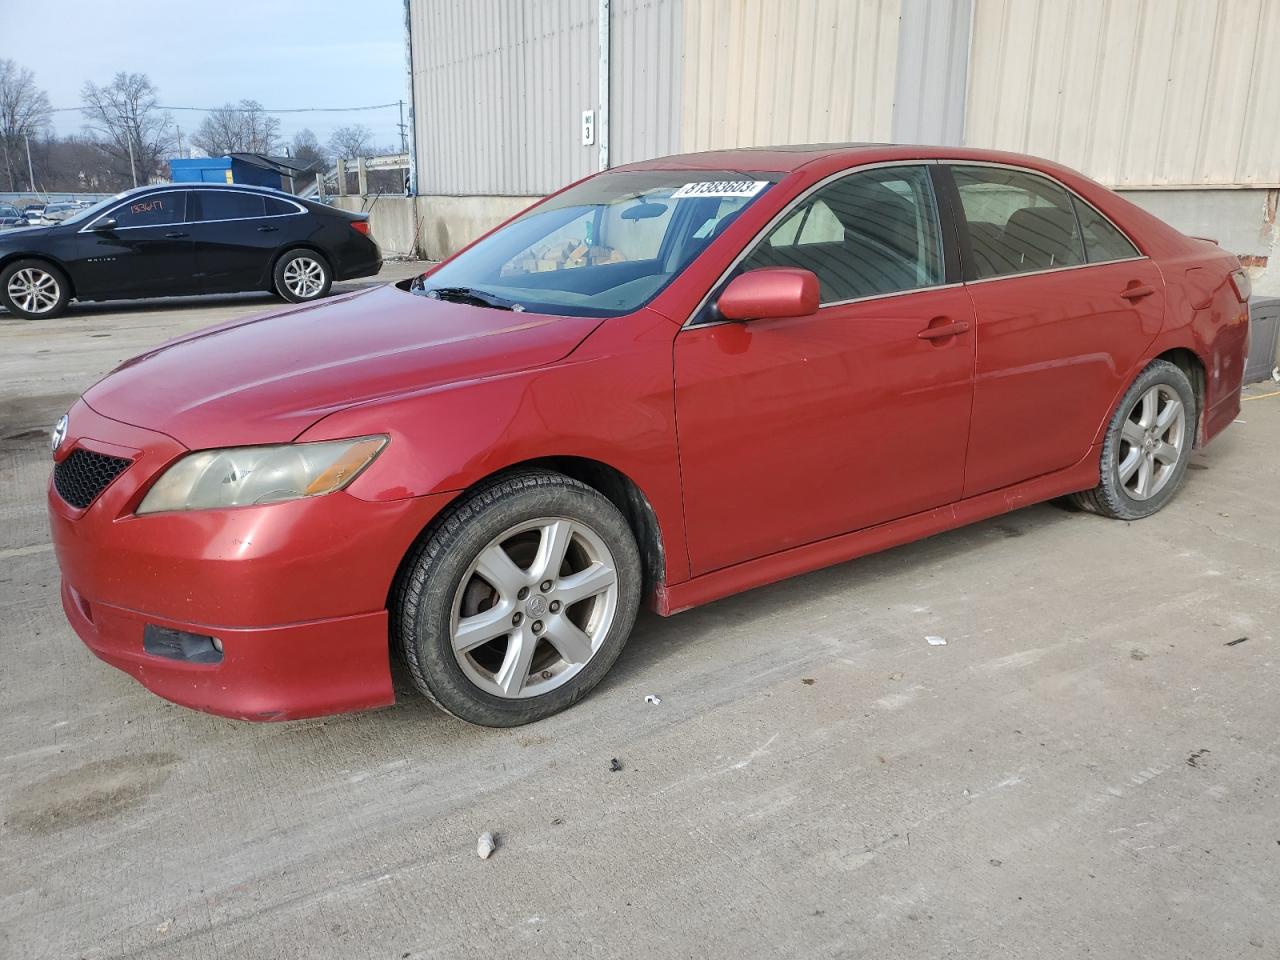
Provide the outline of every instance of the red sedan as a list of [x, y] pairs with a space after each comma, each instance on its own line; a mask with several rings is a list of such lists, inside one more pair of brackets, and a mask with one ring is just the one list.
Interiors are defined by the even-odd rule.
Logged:
[[1208, 442], [1236, 418], [1246, 349], [1248, 282], [1236, 259], [1210, 243], [1185, 236], [1082, 175], [1040, 159], [986, 151], [867, 145], [725, 151], [647, 161], [597, 174], [547, 199], [416, 280], [196, 332], [128, 362], [86, 392], [56, 429], [49, 507], [67, 617], [92, 651], [167, 699], [243, 720], [289, 719], [391, 704], [390, 650], [398, 650], [420, 690], [447, 711], [478, 724], [515, 725], [546, 717], [585, 696], [619, 656], [642, 600], [662, 615], [1068, 493], [1093, 512], [1129, 520], [1152, 515], [1176, 493], [1193, 447]]

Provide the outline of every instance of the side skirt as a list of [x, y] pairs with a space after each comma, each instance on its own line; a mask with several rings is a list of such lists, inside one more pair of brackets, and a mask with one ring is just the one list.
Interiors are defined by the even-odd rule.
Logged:
[[754, 588], [804, 574], [1071, 493], [1091, 489], [1098, 484], [1101, 445], [1071, 467], [1024, 482], [868, 528], [800, 546], [707, 573], [675, 585], [659, 585], [654, 591], [653, 606], [658, 615], [668, 616]]

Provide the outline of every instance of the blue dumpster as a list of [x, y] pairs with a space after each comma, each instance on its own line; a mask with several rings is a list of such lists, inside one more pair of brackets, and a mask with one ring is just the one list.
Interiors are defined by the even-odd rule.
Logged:
[[278, 172], [260, 165], [252, 164], [236, 157], [174, 159], [170, 160], [171, 180], [176, 183], [204, 182], [209, 183], [234, 183], [270, 187], [276, 189], [282, 189], [282, 178]]

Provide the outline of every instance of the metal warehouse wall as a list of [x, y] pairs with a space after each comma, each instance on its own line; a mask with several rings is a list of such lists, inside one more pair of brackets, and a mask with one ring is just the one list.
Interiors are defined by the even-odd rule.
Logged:
[[610, 0], [610, 164], [615, 165], [681, 152], [682, 60], [684, 53], [682, 20], [684, 0]]
[[1113, 186], [1280, 186], [1280, 0], [1038, 0], [975, 0], [965, 140], [970, 145], [998, 147], [1052, 157]]
[[970, 25], [972, 17], [972, 0], [902, 0], [896, 78], [894, 91], [892, 136], [893, 142], [961, 145], [964, 138], [966, 84]]
[[898, 0], [685, 0], [682, 150], [691, 151], [748, 145], [888, 139], [891, 135], [900, 5]]
[[579, 144], [580, 112], [594, 107], [598, 99], [596, 3], [592, 0], [414, 0], [410, 7], [419, 194], [543, 195], [598, 168], [598, 148]]
[[[610, 165], [667, 154], [740, 145], [890, 139], [894, 125], [894, 90], [898, 59], [900, 0], [610, 0]], [[419, 194], [540, 196], [598, 168], [599, 145], [580, 145], [581, 113], [598, 106], [598, 0], [413, 0], [410, 6]], [[962, 90], [964, 35], [951, 32], [955, 7], [967, 11], [968, 0], [941, 0], [949, 14], [938, 21], [935, 0], [906, 0], [907, 7], [921, 9], [904, 33], [920, 51], [959, 47], [946, 66], [912, 82], [929, 93], [940, 85]], [[925, 30], [924, 7], [934, 10], [935, 24]]]

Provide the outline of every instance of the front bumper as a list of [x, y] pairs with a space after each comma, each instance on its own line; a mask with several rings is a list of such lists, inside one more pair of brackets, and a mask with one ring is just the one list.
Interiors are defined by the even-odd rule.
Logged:
[[[268, 506], [136, 516], [133, 511], [154, 478], [187, 449], [169, 437], [102, 417], [80, 400], [70, 414], [70, 432], [56, 456], [59, 460], [77, 446], [133, 461], [85, 510], [72, 507], [49, 485], [48, 504], [52, 536], [63, 579], [63, 607], [74, 630], [98, 657], [131, 674], [150, 690], [174, 702], [216, 714], [254, 720], [296, 719], [394, 703], [389, 664], [387, 594], [400, 562], [421, 530], [448, 500], [448, 495], [369, 502], [345, 492]], [[154, 655], [144, 650], [143, 635], [147, 624], [216, 638], [224, 648], [220, 663], [196, 663]]]
[[[226, 628], [190, 624], [86, 600], [64, 579], [62, 586], [62, 604], [71, 627], [97, 657], [135, 677], [145, 688], [172, 702], [209, 713], [243, 720], [262, 721], [291, 720], [390, 705], [395, 702], [387, 653], [387, 611], [266, 628]], [[191, 663], [148, 654], [143, 650], [143, 632], [148, 624], [217, 637], [223, 646], [223, 661], [215, 664]]]

